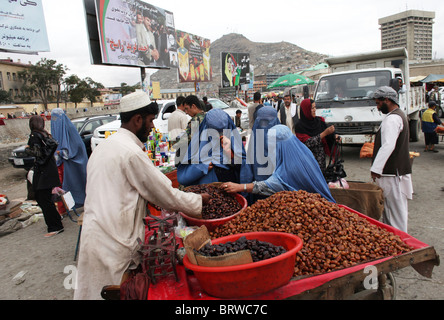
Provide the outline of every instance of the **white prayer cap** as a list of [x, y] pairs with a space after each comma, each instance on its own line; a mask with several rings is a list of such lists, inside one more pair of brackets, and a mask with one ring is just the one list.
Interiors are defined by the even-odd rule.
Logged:
[[121, 98], [120, 105], [120, 112], [123, 113], [137, 110], [147, 106], [151, 103], [150, 99], [147, 93], [146, 93], [142, 91], [135, 91], [137, 92], [132, 93]]

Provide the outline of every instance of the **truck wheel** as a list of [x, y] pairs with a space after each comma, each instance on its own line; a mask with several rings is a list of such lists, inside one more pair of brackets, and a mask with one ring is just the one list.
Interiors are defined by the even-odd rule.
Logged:
[[413, 142], [418, 142], [419, 140], [420, 125], [420, 121], [418, 120], [410, 120], [409, 124], [410, 126], [410, 141]]

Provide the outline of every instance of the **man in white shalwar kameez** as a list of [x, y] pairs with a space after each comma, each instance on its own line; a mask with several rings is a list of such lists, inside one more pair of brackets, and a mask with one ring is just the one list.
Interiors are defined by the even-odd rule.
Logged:
[[159, 206], [167, 210], [180, 211], [193, 216], [201, 216], [202, 205], [208, 202], [210, 196], [182, 192], [172, 187], [171, 181], [156, 168], [143, 150], [144, 144], [153, 126], [153, 120], [158, 111], [157, 104], [151, 103], [146, 93], [137, 92], [121, 98], [121, 114], [122, 126], [118, 132], [99, 144], [92, 154], [87, 167], [87, 187], [77, 273], [77, 279], [74, 299], [101, 299], [101, 290], [106, 285], [120, 285], [123, 274], [129, 269], [133, 269], [139, 264], [138, 239], [144, 240], [144, 228], [143, 219], [146, 215], [147, 201]]
[[409, 154], [409, 132], [408, 121], [403, 111], [399, 109], [398, 95], [395, 90], [389, 87], [381, 87], [375, 91], [374, 96], [379, 111], [388, 116], [381, 122], [381, 127], [376, 136], [373, 163], [371, 169], [371, 175], [374, 181], [383, 189], [385, 201], [385, 207], [383, 215], [383, 222], [407, 233], [408, 219], [408, 200], [412, 200], [413, 190], [411, 175], [412, 172]]

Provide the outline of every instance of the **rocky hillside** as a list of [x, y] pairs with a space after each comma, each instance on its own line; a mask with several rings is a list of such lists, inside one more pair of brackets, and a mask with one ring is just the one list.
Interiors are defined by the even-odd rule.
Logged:
[[[213, 81], [210, 83], [201, 84], [201, 89], [204, 85], [208, 91], [217, 91], [221, 85], [221, 52], [229, 52], [250, 53], [250, 64], [254, 66], [254, 72], [256, 76], [267, 74], [284, 74], [296, 72], [301, 69], [307, 68], [324, 60], [326, 55], [308, 51], [296, 45], [287, 42], [271, 43], [265, 43], [253, 42], [242, 35], [231, 33], [211, 43], [211, 62], [213, 70]], [[151, 76], [151, 81], [159, 81], [162, 89], [183, 88], [194, 88], [194, 84], [179, 84], [177, 81], [177, 69], [172, 69], [168, 70], [159, 70]]]

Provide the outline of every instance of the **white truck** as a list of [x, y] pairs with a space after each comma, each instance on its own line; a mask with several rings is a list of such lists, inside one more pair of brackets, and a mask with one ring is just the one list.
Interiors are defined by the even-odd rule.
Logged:
[[[368, 142], [374, 142], [375, 135], [379, 128], [384, 116], [377, 108], [372, 96], [375, 90], [381, 86], [390, 86], [399, 92], [400, 108], [408, 115], [410, 130], [410, 140], [414, 142], [418, 141], [421, 126], [420, 111], [426, 106], [424, 86], [410, 87], [408, 54], [405, 48], [398, 48], [360, 54], [325, 59], [331, 69], [331, 73], [325, 75], [320, 78], [316, 87], [314, 95], [318, 116], [324, 117], [327, 123], [335, 126], [336, 131], [342, 138], [343, 144], [362, 144]], [[404, 85], [400, 88], [397, 77], [401, 77]]]

